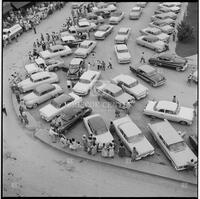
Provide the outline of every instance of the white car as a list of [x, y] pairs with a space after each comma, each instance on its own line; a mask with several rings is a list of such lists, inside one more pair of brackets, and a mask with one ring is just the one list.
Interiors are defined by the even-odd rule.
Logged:
[[127, 41], [129, 37], [131, 32], [131, 28], [127, 27], [121, 27], [118, 31], [116, 36], [114, 40], [115, 40], [115, 43], [119, 44], [123, 44], [128, 42]]
[[163, 20], [164, 19], [170, 18], [174, 20], [176, 20], [177, 16], [178, 15], [173, 12], [168, 12], [166, 13], [165, 13], [154, 15], [151, 17], [151, 21], [155, 21], [155, 20], [159, 19]]
[[159, 14], [163, 12], [173, 12], [177, 14], [180, 12], [180, 7], [176, 6], [169, 7], [165, 6], [164, 6], [161, 4], [159, 4], [157, 12], [155, 10], [155, 14]]
[[139, 154], [136, 156], [136, 160], [140, 160], [140, 159], [150, 155], [153, 155], [155, 151], [154, 152], [154, 148], [138, 127], [131, 119], [128, 115], [119, 119], [114, 120], [113, 123], [114, 126], [117, 134], [120, 138], [126, 147], [131, 153], [133, 149], [134, 146]]
[[169, 43], [170, 36], [168, 34], [164, 33], [159, 29], [154, 27], [146, 27], [148, 28], [141, 29], [140, 32], [142, 35], [151, 35], [157, 37], [158, 37], [159, 40]]
[[168, 7], [172, 7], [176, 6], [177, 7], [181, 7], [181, 2], [164, 2], [161, 4], [160, 5]]
[[145, 8], [148, 2], [138, 2], [135, 4], [139, 7]]
[[49, 72], [45, 71], [43, 72], [39, 72], [32, 75], [28, 78], [18, 83], [18, 85], [17, 85], [20, 91], [20, 92], [24, 93], [28, 91], [30, 91], [34, 89], [38, 86], [44, 83], [55, 83], [59, 82], [59, 79], [56, 73], [52, 72]]
[[146, 47], [159, 53], [162, 52], [163, 52], [169, 49], [169, 46], [164, 42], [159, 40], [157, 37], [153, 36], [141, 36], [137, 38], [136, 41], [137, 44], [142, 46], [145, 47]]
[[198, 71], [197, 70], [193, 73], [192, 74], [192, 80], [197, 83], [198, 81]]
[[73, 88], [73, 91], [77, 94], [81, 96], [83, 96], [89, 94], [90, 90], [91, 90], [98, 79], [99, 79], [101, 72], [98, 71], [88, 70], [82, 74], [79, 80], [75, 85]]
[[97, 25], [94, 23], [89, 21], [85, 18], [81, 18], [81, 20], [80, 18], [78, 22], [76, 26], [75, 24], [75, 27], [76, 31], [80, 32], [91, 31], [95, 31], [97, 29]]
[[127, 108], [127, 104], [128, 102], [132, 105], [136, 104], [135, 103], [135, 98], [129, 94], [123, 91], [123, 89], [115, 84], [111, 83], [103, 83], [101, 86], [97, 87], [96, 86], [96, 90], [98, 94], [98, 95], [104, 98], [109, 101], [113, 102], [115, 104], [120, 108], [122, 109], [126, 109]]
[[144, 114], [149, 115], [147, 116], [155, 117], [159, 118], [166, 119], [176, 122], [179, 122], [180, 124], [191, 125], [194, 119], [194, 109], [180, 106], [180, 104], [169, 101], [164, 100], [158, 101], [151, 101], [149, 100], [145, 108], [144, 109]]
[[135, 7], [133, 7], [130, 12], [129, 15], [129, 19], [139, 19], [142, 14], [142, 8], [137, 6]]
[[72, 92], [68, 94], [63, 94], [51, 100], [51, 103], [45, 106], [39, 110], [40, 115], [42, 119], [46, 120], [47, 122], [51, 121], [54, 117], [59, 116], [61, 113], [65, 111], [66, 112], [67, 110], [73, 108], [71, 107], [80, 106], [78, 105], [82, 102], [82, 98], [78, 96]]
[[45, 83], [37, 87], [30, 93], [22, 97], [27, 108], [35, 108], [40, 104], [50, 99], [63, 93], [64, 92], [62, 88], [57, 84], [49, 84]]
[[97, 30], [94, 34], [95, 39], [105, 39], [110, 33], [111, 35], [112, 29], [113, 31], [113, 26], [112, 25], [108, 25], [107, 24], [99, 26]]
[[98, 147], [101, 149], [103, 145], [103, 143], [107, 144], [112, 143], [112, 139], [113, 141], [114, 139], [109, 130], [104, 120], [100, 114], [94, 114], [83, 118], [84, 124], [88, 132], [88, 134], [92, 134], [95, 138], [96, 136], [96, 143], [100, 144], [99, 145]]
[[158, 19], [152, 22], [151, 22], [149, 26], [151, 27], [156, 26], [163, 27], [161, 26], [169, 25], [173, 27], [174, 29], [175, 25], [175, 20], [174, 20], [170, 18], [165, 18], [167, 19]]
[[114, 50], [117, 57], [118, 63], [130, 63], [131, 61], [131, 56], [127, 47], [127, 45], [123, 44], [117, 44], [114, 46]]
[[117, 24], [123, 19], [125, 14], [123, 14], [125, 13], [121, 11], [117, 11], [113, 13], [112, 13], [110, 18], [109, 19], [109, 24]]
[[72, 50], [67, 46], [58, 45], [54, 45], [54, 46], [49, 47], [49, 49], [44, 51], [39, 52], [40, 57], [46, 60], [47, 59], [53, 58], [57, 56], [66, 56], [72, 54]]
[[75, 56], [76, 57], [85, 58], [93, 51], [97, 44], [97, 42], [95, 41], [89, 40], [85, 40], [82, 42], [81, 43], [78, 49], [74, 52]]
[[187, 169], [192, 158], [194, 160], [194, 164], [197, 163], [197, 158], [196, 156], [185, 142], [184, 140], [174, 128], [167, 120], [163, 120], [165, 121], [155, 123], [153, 124], [148, 124], [151, 133], [154, 139], [159, 145], [160, 147], [168, 158], [176, 170], [180, 171], [181, 170]]
[[115, 5], [111, 4], [108, 5], [107, 3], [101, 2], [96, 5], [98, 6], [93, 7], [92, 10], [94, 13], [105, 12], [113, 12], [117, 10], [117, 7]]
[[162, 22], [162, 19], [160, 22], [156, 21], [149, 23], [150, 28], [151, 27], [154, 27], [160, 29], [162, 32], [167, 34], [170, 35], [175, 31], [175, 28], [173, 26], [169, 25], [166, 24]]
[[144, 98], [148, 95], [149, 89], [141, 84], [134, 78], [128, 75], [122, 74], [120, 74], [112, 79], [111, 82], [116, 84], [122, 88], [128, 93], [133, 96], [138, 100]]

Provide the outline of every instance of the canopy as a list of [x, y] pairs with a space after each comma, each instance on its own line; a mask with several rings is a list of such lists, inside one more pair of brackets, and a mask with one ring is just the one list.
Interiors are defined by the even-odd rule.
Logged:
[[11, 2], [12, 6], [16, 8], [17, 9], [18, 9], [32, 2], [12, 2], [12, 4]]

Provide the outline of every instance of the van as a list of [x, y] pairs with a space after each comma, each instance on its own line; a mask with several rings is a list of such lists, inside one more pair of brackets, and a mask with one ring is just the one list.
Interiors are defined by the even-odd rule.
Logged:
[[23, 31], [22, 27], [18, 24], [15, 25], [9, 28], [3, 29], [3, 39], [5, 40], [10, 38], [11, 39], [15, 38], [15, 36], [19, 36], [21, 35]]

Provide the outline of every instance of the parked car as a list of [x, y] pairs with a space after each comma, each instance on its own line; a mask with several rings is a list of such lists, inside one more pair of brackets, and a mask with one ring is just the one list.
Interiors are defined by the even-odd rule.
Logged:
[[87, 16], [87, 20], [88, 18], [89, 22], [95, 23], [96, 25], [103, 24], [105, 20], [102, 16], [99, 16], [93, 13], [88, 13]]
[[139, 7], [145, 8], [148, 2], [138, 2], [135, 4]]
[[81, 20], [80, 18], [77, 24], [78, 25], [75, 25], [76, 30], [79, 32], [96, 31], [95, 30], [97, 29], [97, 25], [94, 23], [90, 22], [85, 18], [81, 18]]
[[165, 84], [166, 80], [166, 78], [154, 68], [149, 65], [145, 64], [146, 65], [142, 65], [137, 68], [131, 67], [130, 65], [130, 70], [142, 79], [150, 84], [151, 86], [156, 87], [160, 86], [164, 84]]
[[[161, 4], [159, 4], [158, 9], [157, 11], [159, 11], [154, 13], [157, 14], [159, 14], [169, 12], [175, 12], [173, 13], [178, 14], [180, 11], [180, 7], [176, 6], [170, 7], [164, 6]], [[160, 10], [162, 12], [159, 12]]]
[[131, 28], [127, 27], [121, 27], [118, 31], [116, 36], [114, 40], [115, 40], [115, 43], [120, 44], [124, 44], [125, 43], [126, 44], [131, 32]]
[[138, 100], [143, 98], [147, 96], [149, 91], [149, 89], [143, 85], [139, 83], [136, 79], [128, 75], [122, 74], [120, 74], [112, 79], [111, 82], [118, 85], [119, 86], [126, 92], [133, 96]]
[[50, 99], [63, 93], [64, 92], [62, 88], [59, 85], [55, 84], [44, 83], [44, 84], [38, 86], [30, 93], [22, 97], [27, 108], [35, 108], [40, 104]]
[[73, 8], [71, 9], [77, 9], [83, 6], [84, 4], [85, 3], [77, 2], [73, 2], [71, 7]]
[[168, 34], [164, 33], [159, 29], [154, 27], [146, 27], [148, 28], [141, 29], [140, 32], [142, 35], [153, 36], [157, 37], [158, 39], [164, 42], [169, 43], [170, 37]]
[[74, 107], [65, 111], [59, 116], [61, 121], [61, 127], [60, 125], [57, 129], [57, 132], [60, 134], [65, 134], [67, 129], [68, 130], [73, 126], [79, 121], [80, 121], [85, 117], [90, 115], [92, 111], [93, 110], [89, 107], [85, 106], [81, 106], [77, 107]]
[[165, 19], [158, 19], [150, 23], [149, 24], [150, 27], [155, 27], [159, 28], [160, 27], [161, 28], [167, 25], [170, 25], [173, 29], [175, 26], [175, 21], [173, 19], [169, 18]]
[[48, 50], [43, 51], [39, 52], [40, 57], [46, 60], [52, 58], [56, 57], [57, 56], [66, 56], [72, 54], [72, 50], [67, 46], [57, 45], [53, 45], [55, 46], [50, 46]]
[[3, 40], [6, 40], [13, 39], [17, 36], [20, 36], [23, 32], [23, 30], [21, 26], [19, 25], [21, 24], [16, 24], [11, 27], [9, 28], [4, 28], [3, 31]]
[[169, 45], [164, 42], [160, 40], [159, 39], [158, 37], [154, 36], [141, 36], [137, 38], [136, 41], [137, 44], [150, 49], [156, 51], [154, 52], [160, 53], [168, 50], [169, 49]]
[[69, 66], [69, 68], [67, 72], [67, 79], [72, 80], [79, 80], [80, 76], [83, 74], [85, 67], [85, 63], [84, 59], [80, 58], [73, 58], [70, 63]]
[[93, 7], [92, 10], [94, 13], [103, 12], [113, 12], [117, 10], [117, 7], [115, 5], [111, 4], [110, 5], [106, 3], [102, 2], [101, 2], [96, 5], [98, 6]]
[[185, 71], [188, 66], [188, 62], [186, 58], [178, 56], [178, 55], [170, 53], [164, 53], [161, 55], [155, 56], [151, 58], [148, 60], [151, 65], [158, 66], [166, 67], [170, 68], [175, 69], [178, 71]]
[[173, 6], [177, 7], [181, 7], [181, 2], [164, 2], [160, 4], [160, 5], [168, 7], [175, 7]]
[[152, 124], [148, 124], [151, 133], [156, 142], [157, 142], [165, 154], [172, 164], [175, 169], [179, 171], [182, 170], [187, 169], [192, 158], [194, 161], [194, 163], [197, 163], [197, 158], [196, 156], [191, 150], [188, 146], [183, 139], [173, 127], [167, 120], [164, 120], [164, 121]]
[[115, 25], [119, 23], [124, 17], [124, 12], [120, 11], [116, 11], [112, 13], [110, 18], [109, 19], [109, 24], [115, 24]]
[[99, 146], [97, 147], [100, 149], [102, 149], [103, 145], [103, 143], [107, 144], [112, 143], [112, 139], [113, 141], [114, 139], [109, 130], [104, 120], [100, 114], [95, 114], [88, 116], [84, 118], [83, 119], [85, 126], [88, 132], [88, 134], [92, 134], [95, 138], [96, 136], [96, 144], [97, 142]]
[[86, 40], [82, 42], [81, 43], [78, 49], [74, 52], [75, 56], [76, 57], [85, 58], [93, 51], [96, 46], [97, 42], [95, 41], [90, 40]]
[[196, 135], [190, 135], [189, 137], [189, 141], [192, 147], [197, 154], [198, 154], [198, 139]]
[[83, 96], [89, 94], [91, 89], [92, 89], [97, 80], [99, 79], [101, 72], [98, 71], [88, 70], [82, 74], [79, 80], [75, 85], [73, 88], [73, 91], [77, 94], [81, 96]]
[[151, 21], [157, 20], [158, 19], [162, 19], [160, 20], [170, 18], [172, 19], [175, 20], [177, 19], [177, 14], [176, 14], [173, 12], [168, 12], [166, 13], [165, 13], [154, 15], [151, 17]]
[[139, 154], [136, 156], [136, 160], [139, 160], [147, 156], [152, 155], [155, 153], [154, 148], [138, 127], [131, 119], [128, 115], [119, 119], [114, 120], [113, 123], [114, 126], [117, 134], [128, 150], [128, 151], [132, 152], [133, 148], [134, 146]]
[[39, 110], [40, 115], [42, 119], [46, 120], [47, 122], [51, 121], [54, 117], [58, 116], [64, 111], [66, 111], [74, 107], [77, 107], [82, 102], [82, 98], [78, 96], [72, 92], [68, 94], [65, 94], [65, 93], [51, 100], [50, 104], [48, 104]]
[[127, 107], [126, 103], [129, 102], [130, 102], [131, 105], [134, 105], [135, 103], [135, 98], [129, 94], [123, 91], [122, 88], [121, 88], [115, 84], [109, 83], [103, 83], [101, 86], [97, 87], [96, 86], [96, 90], [98, 94], [98, 95], [108, 100], [109, 101], [114, 102], [118, 107], [122, 109], [126, 109]]
[[24, 93], [30, 91], [34, 89], [38, 86], [44, 83], [55, 83], [59, 82], [59, 79], [56, 73], [52, 72], [49, 72], [45, 71], [43, 72], [39, 72], [32, 75], [28, 78], [18, 83], [17, 85], [21, 93]]
[[99, 16], [103, 17], [104, 20], [110, 18], [111, 14], [111, 11], [108, 11], [104, 10], [106, 11], [100, 10], [95, 10], [94, 13]]
[[154, 14], [159, 14], [166, 13], [171, 11], [170, 8], [163, 6], [158, 6], [157, 10], [154, 11]]
[[94, 34], [95, 39], [105, 39], [110, 33], [111, 35], [111, 33], [113, 30], [113, 26], [112, 25], [108, 25], [107, 24], [99, 26], [97, 30]]
[[[75, 36], [77, 34], [73, 34], [75, 35], [68, 33], [70, 32], [65, 32], [61, 33], [61, 41], [63, 45], [66, 45], [71, 48], [75, 48], [84, 40]], [[85, 38], [86, 40], [86, 37]]]
[[114, 50], [119, 64], [120, 62], [120, 64], [123, 63], [130, 63], [131, 61], [131, 56], [127, 47], [127, 45], [123, 44], [117, 44], [114, 46]]
[[191, 78], [196, 84], [198, 81], [198, 71], [197, 70], [195, 71], [191, 74], [192, 78]]
[[129, 14], [129, 19], [139, 19], [142, 14], [142, 7], [141, 7], [136, 6], [132, 8]]
[[162, 32], [167, 34], [170, 35], [175, 31], [175, 28], [170, 25], [163, 25], [165, 24], [161, 22], [161, 23], [158, 22], [157, 24], [157, 21], [156, 21], [149, 23], [150, 28], [151, 27], [154, 27], [160, 29]]
[[145, 108], [144, 109], [144, 114], [149, 116], [158, 118], [167, 119], [171, 121], [177, 122], [181, 124], [187, 125], [191, 125], [194, 119], [194, 109], [180, 106], [180, 104], [165, 100], [157, 101], [153, 101], [149, 100]]

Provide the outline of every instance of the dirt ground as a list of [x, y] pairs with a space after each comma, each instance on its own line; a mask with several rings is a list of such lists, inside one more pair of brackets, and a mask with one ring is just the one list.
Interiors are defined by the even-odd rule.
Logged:
[[[142, 177], [138, 173], [130, 174], [126, 171], [120, 172], [116, 169], [109, 168], [94, 164], [82, 163], [78, 160], [59, 153], [45, 146], [36, 140], [32, 139], [31, 134], [21, 127], [13, 111], [8, 84], [8, 79], [11, 73], [15, 70], [25, 73], [24, 66], [28, 61], [27, 52], [31, 50], [33, 41], [40, 37], [40, 33], [50, 32], [59, 29], [62, 24], [69, 15], [70, 11], [71, 3], [67, 3], [61, 11], [57, 12], [41, 23], [37, 28], [37, 36], [32, 32], [25, 33], [20, 37], [18, 42], [8, 46], [3, 51], [3, 100], [7, 108], [8, 114], [8, 118], [4, 117], [3, 123], [4, 163], [3, 169], [4, 179], [4, 196], [15, 196], [19, 195], [30, 196], [117, 196], [125, 195], [130, 196], [169, 196], [169, 192], [173, 196], [192, 196], [196, 195], [196, 189], [185, 185], [179, 185], [162, 181], [153, 183], [150, 177]], [[121, 73], [129, 74], [131, 76], [135, 76], [129, 70], [129, 64], [118, 65], [114, 52], [114, 37], [119, 27], [131, 27], [132, 32], [128, 42], [128, 47], [132, 56], [132, 61], [131, 65], [138, 65], [141, 54], [144, 50], [146, 60], [154, 54], [153, 51], [137, 46], [135, 42], [136, 37], [140, 35], [139, 30], [146, 27], [150, 21], [150, 17], [153, 13], [157, 6], [157, 3], [149, 3], [145, 9], [141, 18], [137, 21], [130, 21], [127, 16], [130, 9], [136, 3], [130, 2], [118, 4], [119, 8], [126, 13], [125, 19], [115, 26], [112, 34], [107, 37], [104, 41], [99, 41], [95, 50], [96, 54], [96, 59], [102, 59], [107, 63], [111, 56], [114, 70], [107, 70], [101, 74], [101, 80], [108, 80]], [[179, 72], [162, 68], [158, 68], [167, 78], [167, 84], [158, 88], [153, 88], [139, 78], [139, 81], [150, 89], [148, 97], [137, 102], [133, 108], [130, 116], [154, 146], [161, 155], [161, 161], [169, 165], [169, 162], [154, 142], [147, 129], [147, 123], [160, 120], [152, 120], [141, 113], [149, 99], [162, 99], [171, 100], [173, 95], [177, 96], [180, 103], [184, 106], [192, 107], [192, 105], [197, 98], [197, 84], [188, 85], [186, 80], [191, 68], [184, 72]], [[83, 98], [85, 102], [89, 102], [93, 109], [93, 113], [99, 113], [104, 117], [107, 124], [114, 119], [114, 108], [107, 101], [102, 100], [98, 106], [94, 103], [98, 102], [96, 96], [93, 92], [88, 96]], [[171, 123], [177, 130], [186, 131], [186, 142], [188, 135], [196, 133], [197, 124], [196, 119], [191, 126], [183, 126], [175, 123]], [[81, 121], [69, 133], [69, 137], [79, 138], [83, 134], [87, 134], [86, 129]], [[48, 128], [48, 124], [40, 119], [38, 110], [49, 102], [41, 105], [36, 109], [30, 111], [39, 122], [40, 120], [41, 125]], [[68, 92], [66, 85], [66, 74], [58, 70], [57, 74], [61, 80], [60, 85]], [[64, 58], [66, 65], [70, 62], [74, 55]], [[150, 157], [146, 160], [155, 162], [159, 160], [153, 157]], [[93, 61], [90, 55], [85, 62]], [[132, 185], [136, 185], [137, 189], [131, 189]], [[119, 185], [112, 186], [116, 181]], [[134, 176], [135, 182], [130, 178]], [[122, 181], [123, 187], [119, 186]], [[143, 186], [147, 187], [144, 192]]]

